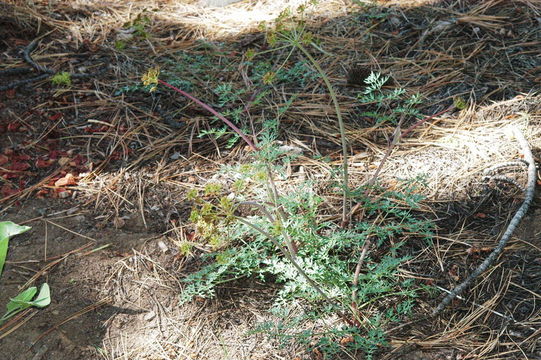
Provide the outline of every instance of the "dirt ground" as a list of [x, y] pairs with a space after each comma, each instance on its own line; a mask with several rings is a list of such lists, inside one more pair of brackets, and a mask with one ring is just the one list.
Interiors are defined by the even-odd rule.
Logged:
[[[149, 231], [102, 229], [96, 228], [96, 222], [88, 211], [80, 210], [77, 203], [68, 201], [33, 200], [6, 213], [6, 219], [19, 223], [27, 223], [33, 227], [31, 231], [11, 242], [9, 266], [3, 277], [0, 301], [5, 304], [28, 276], [55, 260], [62, 260], [52, 271], [43, 273], [43, 280], [48, 282], [53, 291], [52, 300], [47, 312], [37, 312], [12, 336], [2, 339], [2, 348], [8, 359], [100, 359], [104, 357], [143, 358], [141, 354], [163, 358], [175, 353], [178, 358], [227, 358], [228, 353], [245, 354], [245, 358], [266, 358], [265, 354], [273, 345], [258, 337], [237, 338], [241, 334], [248, 331], [260, 318], [265, 303], [271, 303], [270, 290], [253, 283], [228, 291], [227, 297], [178, 307], [180, 288], [178, 279], [186, 265], [172, 245], [165, 245], [160, 234]], [[191, 347], [190, 343], [203, 344], [201, 350]], [[31, 218], [43, 218], [29, 223]], [[64, 215], [66, 210], [71, 210], [69, 215]], [[63, 212], [55, 216], [46, 215]]]
[[[254, 86], [243, 61], [246, 49], [267, 50], [258, 22], [276, 18], [285, 6], [297, 6], [299, 2], [242, 1], [214, 9], [192, 1], [175, 3], [164, 1], [108, 4], [100, 2], [36, 2], [34, 7], [15, 2], [0, 3], [0, 88], [29, 77], [2, 71], [26, 66], [23, 54], [33, 40], [43, 35], [32, 59], [47, 67], [94, 74], [90, 77], [74, 77], [71, 89], [55, 87], [41, 78], [0, 92], [0, 219], [31, 226], [31, 231], [11, 239], [7, 264], [0, 280], [0, 305], [5, 304], [34, 276], [34, 284], [49, 283], [52, 293], [51, 305], [42, 310], [30, 309], [0, 329], [0, 349], [7, 360], [84, 359], [323, 359], [319, 354], [294, 344], [283, 348], [278, 340], [250, 330], [273, 317], [269, 312], [278, 288], [251, 278], [235, 281], [219, 289], [216, 297], [180, 305], [184, 277], [200, 267], [199, 253], [183, 256], [178, 243], [190, 235], [188, 190], [220, 177], [220, 165], [249, 162], [251, 153], [239, 142], [229, 149], [225, 138], [197, 137], [199, 131], [213, 129], [212, 117], [188, 102], [159, 90], [155, 97], [141, 91], [138, 80], [151, 63], [199, 83], [192, 90], [199, 98], [216, 98], [215, 84], [230, 82], [241, 88]], [[410, 247], [419, 255], [403, 272], [440, 289], [435, 297], [420, 298], [416, 314], [419, 318], [430, 312], [447, 290], [466, 277], [491, 250], [519, 205], [523, 194], [509, 186], [482, 193], [480, 171], [495, 164], [520, 158], [522, 149], [505, 135], [507, 124], [522, 127], [538, 165], [541, 159], [541, 58], [541, 2], [533, 1], [495, 1], [391, 2], [383, 1], [363, 12], [350, 2], [326, 1], [309, 15], [323, 50], [314, 49], [338, 89], [351, 145], [351, 183], [364, 183], [381, 163], [393, 127], [372, 125], [356, 104], [355, 95], [367, 69], [391, 75], [393, 84], [424, 95], [426, 116], [444, 111], [458, 95], [468, 102], [466, 109], [450, 111], [420, 125], [391, 156], [382, 170], [381, 182], [392, 185], [394, 179], [427, 175], [425, 211], [438, 227], [433, 248]], [[377, 359], [541, 359], [541, 195], [538, 190], [527, 214], [496, 263], [466, 294], [468, 301], [454, 301], [448, 311], [424, 323], [408, 322], [387, 331], [389, 346], [378, 352]], [[328, 156], [332, 165], [339, 165], [340, 147], [331, 104], [320, 81], [303, 73], [294, 84], [283, 83], [274, 87], [268, 103], [253, 106], [249, 124], [257, 123], [292, 94], [298, 94], [281, 123], [283, 143], [302, 148], [306, 155], [291, 166], [292, 177], [329, 178], [328, 165], [311, 159]], [[234, 9], [245, 9], [251, 21], [241, 22]], [[139, 24], [144, 24], [144, 34], [132, 35]], [[526, 183], [519, 173], [516, 181]]]

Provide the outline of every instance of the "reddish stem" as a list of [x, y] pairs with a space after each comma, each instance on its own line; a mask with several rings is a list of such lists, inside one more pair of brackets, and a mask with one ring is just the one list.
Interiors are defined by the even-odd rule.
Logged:
[[215, 116], [222, 120], [226, 124], [242, 138], [249, 146], [252, 150], [257, 151], [259, 150], [254, 144], [239, 128], [226, 118], [211, 107], [201, 101], [190, 94], [162, 80], [158, 79], [159, 83], [168, 87], [179, 93], [184, 96], [193, 101]]

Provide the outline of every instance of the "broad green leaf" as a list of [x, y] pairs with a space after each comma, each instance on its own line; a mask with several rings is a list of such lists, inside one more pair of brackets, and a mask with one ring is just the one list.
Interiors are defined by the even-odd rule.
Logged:
[[10, 221], [3, 221], [5, 222], [0, 222], [0, 239], [4, 238], [5, 237], [11, 237], [25, 232], [31, 229], [31, 227], [18, 225]]
[[32, 287], [24, 291], [19, 294], [8, 303], [6, 307], [7, 309], [6, 313], [0, 319], [0, 324], [12, 317], [18, 313], [30, 307], [34, 306], [40, 308], [47, 307], [50, 303], [50, 289], [47, 283], [44, 283], [41, 288], [39, 293], [37, 297], [33, 302], [31, 300], [37, 292], [37, 287]]
[[3, 237], [5, 238], [0, 238], [0, 276], [1, 276], [3, 269], [7, 253], [8, 247], [8, 242], [9, 238], [7, 237]]
[[31, 287], [20, 293], [15, 297], [10, 300], [6, 307], [7, 307], [7, 311], [8, 313], [30, 302], [37, 292], [37, 288], [35, 287]]
[[37, 297], [34, 301], [31, 302], [32, 306], [38, 307], [39, 308], [43, 308], [49, 305], [51, 301], [50, 296], [50, 289], [47, 283], [44, 283], [41, 288], [39, 293]]
[[17, 235], [29, 230], [32, 227], [18, 225], [10, 221], [0, 222], [0, 276], [2, 273], [3, 269], [8, 250], [9, 238], [15, 235]]

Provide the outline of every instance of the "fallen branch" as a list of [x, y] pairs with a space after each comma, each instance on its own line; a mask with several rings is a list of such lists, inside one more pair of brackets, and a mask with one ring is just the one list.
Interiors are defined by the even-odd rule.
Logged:
[[[31, 66], [31, 68], [19, 68], [0, 70], [0, 76], [7, 76], [20, 75], [32, 73], [37, 75], [21, 80], [16, 80], [0, 86], [0, 91], [4, 91], [20, 87], [21, 86], [47, 79], [55, 75], [56, 71], [45, 66], [36, 63], [31, 55], [38, 45], [40, 39], [49, 34], [49, 33], [34, 40], [26, 46], [22, 54], [22, 57], [25, 62]], [[83, 79], [96, 77], [109, 70], [109, 65], [107, 60], [105, 60], [102, 65], [100, 70], [92, 73], [68, 73], [71, 79]], [[37, 71], [33, 71], [34, 68]]]
[[515, 137], [521, 146], [525, 160], [528, 164], [528, 179], [525, 191], [525, 198], [522, 204], [510, 222], [507, 228], [495, 249], [489, 255], [462, 283], [457, 286], [444, 298], [433, 312], [432, 315], [436, 315], [442, 311], [451, 301], [459, 295], [481, 274], [487, 270], [494, 261], [503, 251], [509, 239], [520, 222], [526, 213], [533, 198], [534, 194], [536, 179], [536, 168], [533, 156], [528, 143], [521, 132], [518, 128], [514, 128], [513, 131]]

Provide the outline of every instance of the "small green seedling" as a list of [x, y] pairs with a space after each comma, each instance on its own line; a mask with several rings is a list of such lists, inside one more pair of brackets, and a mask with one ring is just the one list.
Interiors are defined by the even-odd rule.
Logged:
[[44, 308], [50, 304], [50, 290], [48, 284], [44, 283], [41, 287], [38, 295], [35, 300], [32, 300], [37, 292], [37, 287], [31, 287], [24, 291], [20, 293], [14, 298], [12, 298], [6, 307], [7, 309], [6, 313], [0, 318], [0, 324], [1, 324], [18, 313], [30, 307]]
[[[30, 307], [44, 308], [50, 304], [50, 290], [48, 284], [44, 283], [41, 288], [37, 297], [32, 301], [37, 292], [37, 287], [32, 287], [27, 289], [20, 293], [15, 297], [11, 299], [7, 306], [7, 311], [0, 319], [0, 325], [4, 322], [18, 313]], [[10, 237], [21, 234], [31, 229], [29, 226], [22, 226], [9, 221], [0, 222], [0, 276], [1, 276], [6, 259]]]
[[59, 72], [54, 75], [51, 79], [51, 81], [54, 85], [59, 86], [59, 85], [70, 86], [71, 84], [71, 77], [70, 73], [66, 72]]

